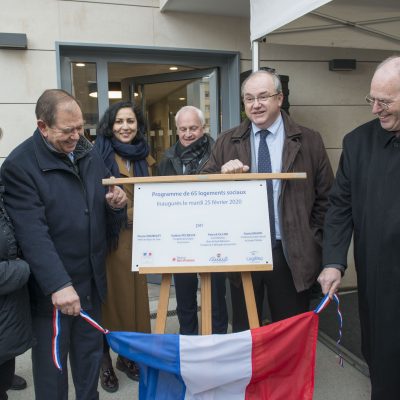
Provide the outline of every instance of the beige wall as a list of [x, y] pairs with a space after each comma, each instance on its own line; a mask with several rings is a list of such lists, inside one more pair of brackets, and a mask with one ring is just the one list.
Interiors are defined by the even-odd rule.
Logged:
[[[0, 126], [5, 133], [0, 148], [0, 163], [15, 146], [31, 135], [35, 125], [34, 110], [35, 101], [44, 89], [57, 86], [56, 42], [65, 42], [182, 48], [241, 51], [241, 70], [251, 69], [251, 49], [249, 41], [249, 21], [245, 18], [233, 18], [217, 16], [159, 12], [159, 0], [94, 0], [85, 2], [56, 0], [2, 0], [2, 11], [0, 15], [1, 32], [27, 33], [29, 50], [0, 50]], [[338, 163], [343, 135], [361, 123], [371, 118], [369, 107], [364, 104], [364, 96], [369, 90], [369, 80], [377, 63], [393, 52], [329, 47], [296, 46], [276, 43], [286, 43], [282, 35], [271, 37], [271, 43], [260, 44], [261, 66], [275, 67], [280, 74], [289, 75], [291, 114], [299, 122], [319, 130], [322, 135], [335, 171]], [[357, 70], [349, 72], [332, 72], [328, 70], [328, 61], [333, 58], [354, 58], [358, 59]], [[354, 285], [354, 273], [349, 272], [345, 284]], [[299, 44], [304, 44], [307, 34], [299, 34]], [[314, 44], [327, 44], [322, 39]]]

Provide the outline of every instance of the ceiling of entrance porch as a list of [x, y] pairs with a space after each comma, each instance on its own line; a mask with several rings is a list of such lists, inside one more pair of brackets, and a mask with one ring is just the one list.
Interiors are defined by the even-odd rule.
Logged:
[[[400, 0], [334, 0], [319, 8], [267, 35], [267, 43], [320, 46], [354, 48], [388, 50], [400, 50]], [[238, 17], [250, 20], [250, 0], [160, 0], [160, 11], [164, 13], [174, 12], [195, 13], [233, 17]]]

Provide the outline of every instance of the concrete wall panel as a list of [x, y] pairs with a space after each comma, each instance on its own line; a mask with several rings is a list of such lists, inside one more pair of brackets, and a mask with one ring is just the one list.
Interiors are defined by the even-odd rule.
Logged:
[[0, 142], [0, 158], [4, 158], [19, 144], [32, 135], [36, 127], [36, 119], [34, 114], [35, 104], [0, 104], [0, 126], [3, 132], [3, 136]]
[[35, 102], [40, 95], [45, 89], [57, 87], [56, 70], [56, 60], [54, 51], [40, 51], [0, 50], [0, 71], [4, 71], [0, 76], [0, 103], [30, 103]]
[[59, 17], [60, 33], [59, 40], [71, 42], [114, 44], [129, 45], [136, 45], [149, 46], [154, 45], [154, 25], [153, 21], [154, 9], [150, 7], [134, 7], [114, 4], [91, 2], [87, 3], [79, 2], [59, 1], [60, 13]]
[[369, 105], [361, 106], [343, 106], [339, 105], [333, 106], [300, 106], [291, 106], [290, 112], [294, 119], [300, 124], [316, 130], [320, 132], [323, 138], [325, 147], [331, 149], [340, 149], [342, 146], [342, 141], [344, 136], [353, 129], [375, 117], [371, 113], [371, 109]]
[[16, 33], [27, 33], [28, 49], [55, 49], [54, 43], [58, 38], [59, 34], [58, 13], [58, 1], [50, 0], [17, 0], [1, 0], [0, 22], [1, 32]]

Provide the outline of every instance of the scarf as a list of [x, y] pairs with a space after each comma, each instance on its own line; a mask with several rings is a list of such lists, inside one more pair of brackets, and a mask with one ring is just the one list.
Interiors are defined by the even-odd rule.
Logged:
[[[115, 152], [122, 157], [122, 158], [133, 162], [135, 177], [148, 176], [148, 167], [146, 159], [149, 153], [149, 147], [144, 138], [138, 139], [129, 144], [122, 143], [113, 137], [109, 138], [102, 135], [97, 135], [94, 147], [97, 149], [103, 159], [105, 164], [111, 175], [117, 178], [121, 176], [115, 157]], [[127, 215], [125, 211], [124, 213], [109, 213], [107, 220], [107, 242], [109, 251], [114, 250], [118, 247], [119, 234], [123, 226], [127, 227]]]
[[120, 173], [115, 158], [115, 152], [122, 157], [122, 158], [133, 162], [135, 177], [148, 176], [148, 167], [146, 159], [149, 153], [149, 147], [144, 138], [138, 139], [129, 144], [122, 143], [113, 137], [109, 138], [102, 135], [96, 137], [95, 146], [102, 157], [106, 166], [109, 170], [112, 176], [116, 177], [120, 177]]
[[209, 139], [208, 135], [204, 135], [188, 146], [184, 147], [178, 140], [176, 148], [176, 154], [179, 158], [185, 167], [185, 175], [190, 175], [198, 173], [198, 168], [202, 159], [203, 159], [207, 152], [209, 145]]

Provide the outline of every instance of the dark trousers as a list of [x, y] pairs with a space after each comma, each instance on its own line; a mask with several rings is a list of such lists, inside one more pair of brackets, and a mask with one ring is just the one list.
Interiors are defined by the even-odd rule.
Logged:
[[[52, 357], [52, 336], [53, 332], [52, 317], [35, 314], [32, 315], [33, 330], [37, 343], [32, 349], [32, 355], [33, 375], [36, 400], [68, 400], [68, 382], [67, 357], [69, 361], [77, 400], [96, 400], [100, 398], [97, 390], [100, 367], [103, 351], [103, 334], [93, 327], [80, 316], [74, 317], [61, 314], [60, 324], [61, 328], [59, 351], [61, 363], [63, 368], [62, 373], [55, 367]], [[89, 315], [97, 321], [101, 321], [101, 303], [97, 293], [93, 290], [92, 305], [87, 311]]]
[[15, 371], [15, 358], [11, 358], [13, 359], [8, 360], [0, 365], [0, 400], [7, 400], [8, 398], [7, 391], [11, 387], [13, 378]]
[[[267, 298], [272, 320], [274, 322], [305, 312], [309, 310], [310, 296], [310, 290], [308, 290], [298, 293], [294, 285], [292, 275], [283, 253], [281, 242], [278, 240], [277, 245], [273, 250], [273, 259], [274, 271], [257, 271], [252, 273], [252, 278], [257, 309], [260, 327], [262, 323], [263, 307], [265, 292], [267, 288]], [[232, 331], [237, 332], [249, 329], [248, 319], [242, 284], [239, 287], [231, 282], [230, 287], [231, 291], [232, 309]]]
[[[197, 274], [184, 274], [174, 274], [175, 288], [177, 304], [177, 313], [180, 326], [180, 333], [187, 335], [198, 335], [198, 308], [197, 299], [198, 279]], [[227, 332], [228, 319], [225, 295], [226, 295], [225, 273], [211, 273], [212, 321], [212, 333], [223, 334]]]

